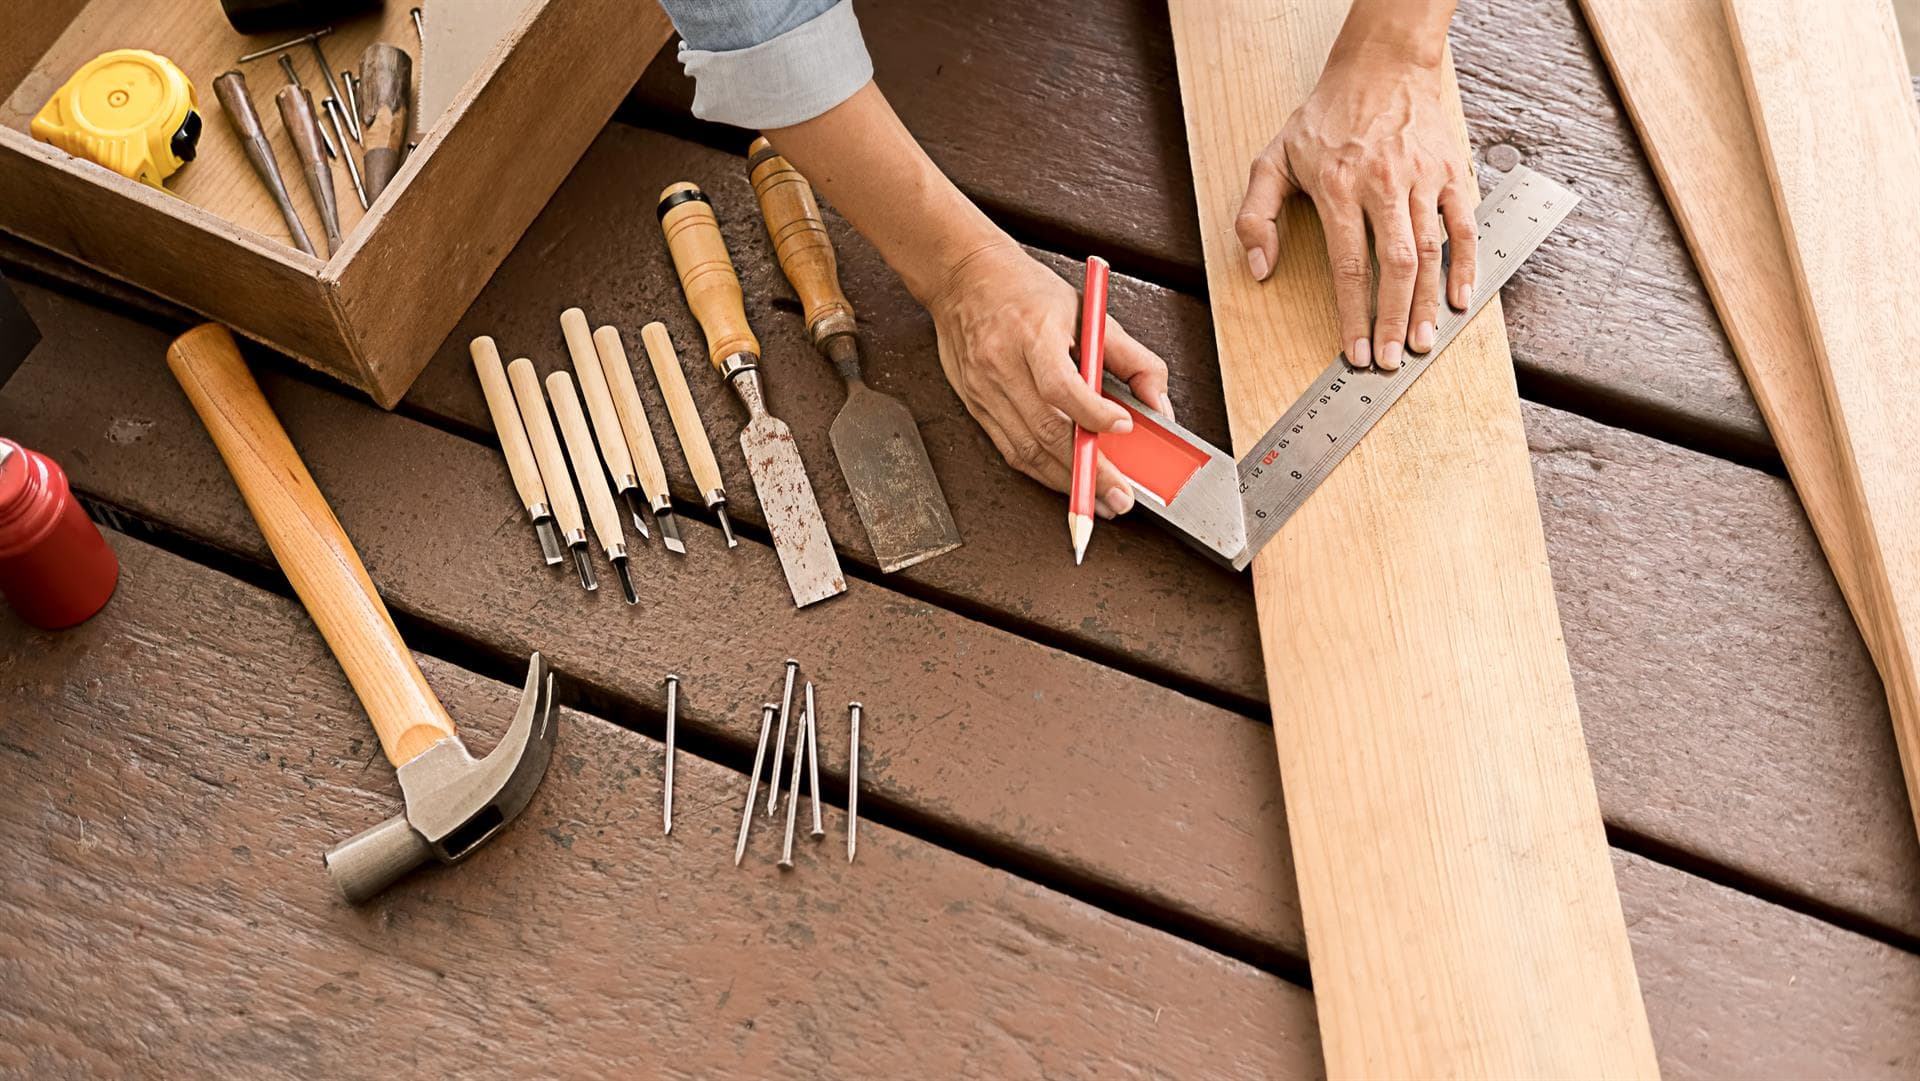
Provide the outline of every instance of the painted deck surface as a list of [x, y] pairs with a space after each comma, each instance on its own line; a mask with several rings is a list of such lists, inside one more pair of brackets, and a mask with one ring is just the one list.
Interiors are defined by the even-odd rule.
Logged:
[[[466, 1074], [1314, 1076], [1322, 1070], [1249, 590], [1142, 520], [1101, 527], [1084, 570], [1072, 572], [1056, 497], [1008, 471], [940, 378], [930, 322], [872, 251], [829, 213], [872, 380], [914, 410], [967, 545], [896, 576], [876, 571], [825, 436], [843, 388], [806, 345], [795, 298], [773, 264], [744, 173], [745, 136], [692, 120], [668, 49], [392, 414], [261, 352], [255, 370], [438, 690], [483, 746], [505, 721], [527, 650], [542, 649], [561, 672], [562, 752], [529, 813], [468, 866], [425, 874], [358, 911], [332, 898], [317, 853], [397, 807], [397, 787], [342, 676], [288, 591], [211, 445], [160, 360], [185, 313], [9, 239], [0, 257], [47, 340], [0, 392], [0, 431], [55, 457], [112, 530], [127, 573], [110, 609], [80, 630], [50, 636], [0, 616], [0, 835], [13, 868], [0, 892], [0, 1071], [40, 1076], [201, 1066], [214, 1075], [366, 1075], [393, 1067]], [[1556, 591], [1641, 981], [1667, 1076], [1912, 1076], [1920, 1067], [1920, 868], [1880, 688], [1583, 25], [1559, 0], [1500, 0], [1463, 9], [1452, 38], [1480, 167], [1526, 162], [1577, 187], [1586, 202], [1505, 294]], [[650, 193], [685, 178], [713, 196], [765, 349], [772, 408], [793, 427], [852, 583], [845, 598], [793, 611], [734, 442], [739, 408], [703, 366], [690, 381], [719, 453], [743, 546], [728, 554], [711, 524], [690, 513], [687, 560], [639, 552], [640, 611], [538, 566], [465, 354], [476, 332], [547, 371], [565, 366], [557, 313], [574, 303], [627, 335], [659, 317], [690, 359], [698, 339], [662, 247]], [[1165, 13], [1113, 0], [1066, 9], [996, 0], [964, 8], [884, 0], [859, 4], [883, 87], [944, 167], [1042, 258], [1065, 273], [1089, 251], [1114, 259], [1113, 314], [1168, 359], [1182, 422], [1225, 440]], [[829, 837], [782, 875], [765, 818], [740, 870], [729, 859], [759, 715], [790, 654], [819, 682]], [[846, 805], [845, 701], [867, 704], [860, 862], [844, 864], [838, 809]], [[663, 674], [683, 676], [676, 829], [659, 836]], [[699, 506], [676, 444], [661, 439], [677, 500]]]

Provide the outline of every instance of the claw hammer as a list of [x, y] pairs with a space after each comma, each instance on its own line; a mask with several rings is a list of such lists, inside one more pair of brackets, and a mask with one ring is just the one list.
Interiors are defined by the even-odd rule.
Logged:
[[526, 806], [545, 773], [555, 738], [551, 678], [541, 654], [533, 653], [519, 705], [507, 732], [485, 759], [474, 759], [418, 668], [358, 556], [248, 370], [229, 331], [216, 324], [205, 324], [184, 333], [167, 348], [168, 365], [206, 427], [279, 564], [345, 672], [398, 775], [405, 800], [405, 811], [333, 847], [324, 857], [331, 877], [349, 902], [365, 901], [426, 860], [456, 863], [494, 835]]

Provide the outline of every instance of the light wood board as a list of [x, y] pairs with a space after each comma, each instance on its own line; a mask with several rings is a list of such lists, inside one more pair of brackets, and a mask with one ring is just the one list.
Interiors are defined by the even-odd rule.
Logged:
[[1920, 336], [1920, 314], [1910, 295], [1920, 272], [1920, 135], [1916, 127], [1913, 93], [1891, 8], [1882, 0], [1832, 5], [1819, 0], [1729, 0], [1723, 11], [1776, 205], [1815, 364], [1824, 389], [1841, 480], [1834, 488], [1857, 514], [1856, 587], [1865, 603], [1854, 608], [1885, 683], [1916, 825], [1920, 828], [1920, 677], [1912, 652], [1920, 622], [1920, 549], [1911, 540], [1920, 523], [1920, 483], [1907, 442], [1920, 427], [1920, 379], [1906, 353]]
[[[1492, 303], [1255, 561], [1253, 575], [1279, 757], [1327, 1062], [1334, 1076], [1655, 1076], [1657, 1068], [1617, 896], [1559, 628], [1500, 309]], [[1235, 446], [1246, 448], [1338, 350], [1331, 291], [1318, 224], [1303, 201], [1286, 210], [1280, 266], [1264, 285], [1250, 278], [1232, 226], [1250, 161], [1311, 89], [1347, 6], [1337, 0], [1223, 4], [1175, 0], [1170, 6], [1214, 321]], [[1460, 116], [1450, 67], [1450, 108]]]

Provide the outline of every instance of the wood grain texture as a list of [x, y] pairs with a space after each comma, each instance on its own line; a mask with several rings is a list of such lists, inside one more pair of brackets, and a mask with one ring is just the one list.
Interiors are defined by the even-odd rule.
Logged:
[[[1162, 6], [1122, 0], [1088, 0], [1070, 5], [988, 0], [955, 5], [902, 0], [857, 0], [856, 8], [875, 63], [877, 83], [930, 154], [966, 191], [1034, 243], [1079, 257], [1090, 251], [1114, 257], [1118, 268], [1197, 293], [1203, 274], [1171, 41]], [[1452, 35], [1463, 100], [1479, 163], [1506, 170], [1516, 159], [1577, 188], [1587, 198], [1562, 230], [1573, 241], [1534, 256], [1504, 293], [1512, 356], [1523, 375], [1755, 454], [1766, 454], [1767, 436], [1705, 294], [1571, 0], [1483, 0], [1459, 6]], [[692, 87], [669, 48], [656, 58], [620, 116], [634, 123], [686, 130]], [[701, 134], [737, 151], [752, 135], [714, 126]]]
[[[562, 758], [519, 826], [533, 828], [520, 842], [507, 834], [476, 858], [500, 862], [408, 879], [423, 904], [437, 904], [433, 920], [421, 920], [402, 904], [371, 920], [402, 920], [410, 937], [390, 937], [324, 898], [318, 914], [261, 944], [256, 927], [275, 930], [291, 890], [306, 889], [312, 850], [393, 808], [397, 791], [366, 740], [352, 741], [365, 721], [346, 711], [335, 721], [312, 711], [342, 700], [342, 681], [296, 613], [283, 633], [245, 632], [257, 652], [229, 650], [223, 639], [181, 630], [188, 613], [218, 613], [250, 627], [228, 584], [169, 592], [162, 631], [101, 622], [87, 625], [110, 632], [107, 646], [70, 636], [28, 636], [15, 646], [20, 627], [0, 613], [0, 710], [41, 719], [57, 711], [39, 703], [104, 703], [111, 720], [86, 728], [91, 764], [76, 755], [63, 727], [57, 747], [36, 746], [26, 775], [57, 787], [59, 797], [28, 797], [29, 827], [7, 823], [0, 833], [30, 853], [9, 858], [22, 872], [9, 881], [46, 902], [8, 904], [0, 929], [0, 974], [11, 987], [57, 987], [24, 1002], [71, 1002], [71, 1008], [22, 1015], [32, 1039], [0, 1039], [0, 1068], [58, 1074], [13, 1064], [19, 1054], [105, 1056], [83, 1048], [122, 1050], [133, 1017], [146, 1044], [124, 1053], [169, 1062], [239, 1056], [233, 1073], [274, 1073], [258, 1057], [291, 1054], [302, 1073], [354, 1073], [353, 1038], [297, 1040], [317, 1023], [351, 1025], [359, 998], [343, 998], [340, 1010], [316, 1011], [312, 988], [331, 982], [314, 968], [324, 957], [385, 972], [428, 964], [455, 981], [459, 996], [393, 994], [400, 1000], [454, 1001], [459, 1012], [419, 1014], [433, 1031], [516, 1033], [521, 1022], [539, 1029], [487, 1046], [509, 1072], [521, 1048], [539, 1061], [527, 1071], [564, 1071], [582, 1042], [597, 1061], [621, 1065], [645, 1032], [644, 1054], [681, 1054], [694, 1074], [720, 1071], [736, 1041], [715, 1042], [703, 998], [677, 998], [687, 973], [736, 964], [741, 940], [753, 951], [764, 941], [742, 923], [734, 954], [677, 952], [706, 922], [682, 919], [706, 898], [678, 894], [678, 876], [704, 865], [680, 850], [627, 870], [632, 846], [658, 836], [659, 752], [639, 754], [633, 770], [614, 770], [600, 796], [602, 755], [575, 755], [587, 718], [567, 717]], [[1243, 740], [1213, 726], [1208, 710], [1106, 676], [1083, 692], [1061, 682], [1058, 656], [1039, 650], [1023, 662], [987, 637], [925, 630], [969, 626], [906, 604], [861, 612], [869, 622], [831, 625], [828, 638], [848, 646], [808, 661], [824, 693], [880, 702], [866, 736], [862, 810], [887, 816], [897, 808], [933, 814], [948, 835], [986, 846], [1015, 866], [1040, 866], [1156, 906], [1169, 903], [1187, 924], [1219, 926], [1298, 957], [1303, 949], [1266, 729], [1249, 723]], [[681, 729], [735, 745], [742, 761], [754, 750], [757, 702], [778, 691], [781, 652], [792, 640], [780, 618], [734, 618], [733, 609], [766, 604], [766, 588], [726, 595], [706, 578], [659, 578], [661, 607], [707, 606], [701, 626], [752, 654], [737, 672], [679, 634], [645, 634], [645, 620], [608, 617], [621, 605], [596, 605], [562, 573], [542, 579], [503, 476], [484, 476], [491, 451], [469, 454], [444, 436], [396, 439], [395, 432], [423, 432], [418, 424], [269, 375], [267, 389], [383, 586], [401, 610], [498, 653], [502, 666], [517, 665], [529, 645], [559, 652], [565, 685], [590, 692], [629, 722], [659, 724], [659, 669], [684, 671]], [[1630, 855], [1614, 855], [1662, 1065], [1669, 1078], [1735, 1075], [1909, 1077], [1920, 1067], [1920, 965], [1908, 954]], [[1781, 558], [1777, 507], [1790, 507], [1784, 484], [1717, 463], [1724, 474], [1690, 474], [1686, 452], [1559, 414], [1556, 423], [1540, 427], [1544, 505], [1565, 504], [1580, 527], [1565, 534], [1572, 551], [1597, 551], [1597, 572], [1611, 587], [1582, 601], [1582, 621], [1595, 641], [1605, 641], [1609, 622], [1641, 601], [1635, 581], [1652, 577], [1669, 590], [1693, 596], [1691, 582], [1707, 579], [1721, 589], [1705, 607], [1739, 625], [1746, 621], [1741, 604], [1776, 613], [1804, 611], [1805, 597], [1772, 592], [1770, 578], [1805, 589], [1811, 539]], [[170, 529], [252, 562], [268, 559], [245, 509], [164, 374], [143, 356], [166, 345], [164, 336], [26, 286], [22, 293], [55, 340], [51, 353], [36, 356], [0, 396], [0, 426], [59, 456], [87, 491], [122, 508], [108, 517], [139, 529], [141, 520], [170, 520]], [[1764, 807], [1766, 828], [1729, 838], [1737, 854], [1811, 845], [1866, 877], [1877, 860], [1856, 839], [1894, 834], [1850, 818], [1830, 825], [1829, 816], [1854, 816], [1853, 792], [1877, 790], [1878, 767], [1887, 770], [1885, 789], [1901, 802], [1891, 750], [1838, 744], [1819, 724], [1821, 709], [1784, 707], [1765, 727], [1726, 717], [1716, 749], [1690, 749], [1671, 732], [1623, 733], [1596, 749], [1596, 758], [1616, 760], [1625, 784], [1661, 766], [1689, 781], [1682, 794], [1620, 800], [1627, 811], [1668, 812], [1710, 820], [1721, 805]], [[1631, 638], [1645, 667], [1619, 676], [1645, 696], [1631, 707], [1658, 713], [1668, 684], [1688, 685], [1719, 650], [1730, 656], [1765, 644], [1763, 633], [1746, 642], [1707, 637], [1704, 629], [1652, 628]], [[504, 716], [514, 688], [490, 683], [477, 696], [464, 673], [426, 661], [426, 673], [481, 746]], [[531, 980], [556, 1007], [542, 1012], [521, 1004], [498, 967], [526, 950], [526, 913], [556, 911], [573, 937], [533, 939], [540, 968]], [[716, 1003], [724, 1023], [786, 1033], [777, 1007], [740, 992], [761, 988], [775, 968], [810, 968], [818, 959], [808, 953], [782, 966], [748, 966], [730, 1002], [748, 1013], [756, 1028]], [[953, 1002], [940, 980], [918, 988], [916, 967], [882, 1006], [888, 1024], [935, 1024], [935, 1062], [941, 1064], [950, 1024], [921, 1020], [922, 996]], [[1666, 506], [1673, 498], [1635, 486], [1639, 472], [1663, 473], [1677, 492], [1727, 491], [1724, 508], [1679, 503], [1651, 521], [1620, 518], [1618, 508], [1647, 498]], [[98, 680], [74, 684], [69, 646], [85, 657], [130, 657], [149, 675], [125, 691]], [[1690, 564], [1687, 548], [1724, 533], [1744, 537], [1745, 574], [1720, 583], [1720, 568]], [[750, 879], [742, 899], [714, 908], [838, 921], [825, 904], [777, 902], [760, 879]], [[1134, 694], [1155, 722], [1084, 722], [1095, 700], [1118, 693]], [[1685, 703], [1698, 720], [1718, 722], [1749, 698], [1771, 702], [1778, 689], [1761, 687]], [[175, 717], [162, 732], [179, 746], [181, 769], [158, 767], [150, 736], [129, 737], [129, 720]], [[224, 672], [219, 694], [149, 676], [153, 666], [179, 655], [197, 672]], [[1028, 1034], [1060, 999], [1043, 980], [1030, 998], [1006, 991], [1028, 1021], [1017, 1030]], [[807, 1024], [790, 1039], [833, 1046], [844, 1057], [849, 1019]], [[644, 1012], [649, 1024], [605, 1011], [606, 1000], [627, 1000], [660, 983], [662, 1007]], [[743, 777], [726, 781], [726, 829], [712, 838], [718, 864], [726, 865]], [[1850, 684], [1844, 674], [1813, 663], [1852, 638], [1807, 648], [1807, 671], [1838, 693]], [[235, 815], [251, 823], [300, 824], [301, 834], [268, 842], [227, 824]], [[362, 463], [398, 454], [411, 464], [398, 493]], [[298, 747], [320, 735], [341, 740], [337, 751], [256, 759], [263, 747]], [[1646, 532], [1674, 538], [1671, 563], [1635, 563]], [[231, 976], [209, 981], [216, 997], [184, 994], [181, 971], [212, 967]], [[265, 775], [303, 792], [297, 802], [272, 803], [245, 785]], [[923, 671], [922, 660], [950, 655], [966, 659], [976, 678], [954, 683], [944, 670]], [[835, 952], [881, 952], [899, 967], [893, 939], [864, 934]], [[65, 951], [55, 963], [21, 944], [42, 941], [97, 942], [101, 949]], [[827, 793], [837, 792], [843, 740], [822, 739]], [[217, 830], [179, 833], [180, 807], [204, 809]], [[696, 781], [682, 781], [681, 816], [708, 811]], [[207, 750], [209, 736], [243, 743], [220, 774], [187, 769], [228, 760], [227, 742]], [[583, 860], [584, 867], [525, 862], [551, 841], [555, 858]], [[191, 847], [157, 859], [149, 831]], [[1861, 716], [1861, 732], [1889, 744], [1883, 717]], [[1006, 689], [1015, 680], [1036, 690], [1010, 713]], [[346, 761], [347, 776], [308, 774], [309, 763]], [[682, 976], [645, 980], [656, 953]], [[779, 852], [770, 833], [757, 833], [755, 859]], [[82, 776], [53, 775], [45, 762], [84, 764]], [[224, 1009], [227, 992], [245, 996], [245, 1018]], [[37, 678], [26, 662], [44, 659], [61, 678]], [[129, 837], [127, 823], [143, 830], [106, 855], [97, 843]], [[437, 1042], [413, 1046], [418, 1056], [456, 1053]], [[1742, 776], [1725, 780], [1710, 770], [1724, 757]], [[924, 690], [946, 700], [942, 711], [920, 709]], [[798, 994], [779, 982], [767, 994], [791, 1004]], [[575, 776], [585, 777], [592, 797], [571, 796]], [[930, 953], [954, 948], [946, 937], [924, 940]], [[807, 1049], [794, 1069], [822, 1072]], [[272, 695], [268, 707], [230, 692], [229, 684], [248, 695]], [[427, 933], [426, 948], [402, 949], [415, 933]], [[863, 877], [850, 890], [873, 894], [877, 883]], [[121, 768], [128, 746], [143, 749], [138, 761]], [[212, 812], [225, 792], [241, 807]], [[1050, 964], [1023, 936], [1013, 944]], [[556, 883], [566, 897], [556, 902], [540, 883]], [[761, 553], [754, 563], [773, 575], [771, 556]], [[1852, 636], [1842, 613], [1836, 616], [1837, 635]], [[981, 770], [953, 770], [954, 762], [982, 762]], [[675, 839], [706, 835], [676, 825]], [[765, 1073], [756, 1057], [742, 1073]], [[22, 743], [11, 736], [0, 760]], [[92, 810], [95, 797], [120, 801]], [[589, 897], [571, 899], [575, 880]], [[131, 560], [134, 583], [146, 564]], [[0, 1028], [22, 1014], [0, 1014]], [[712, 1003], [727, 989], [717, 978]], [[113, 763], [108, 783], [93, 783]], [[1125, 956], [1112, 946], [1101, 960]], [[588, 959], [616, 955], [605, 967]], [[1003, 814], [982, 818], [983, 804]], [[476, 869], [491, 880], [474, 886]], [[1782, 673], [1782, 688], [1800, 684]], [[291, 729], [262, 728], [266, 719]], [[682, 757], [682, 779], [694, 763]], [[1912, 846], [1907, 828], [1896, 838]]]
[[495, 344], [491, 338], [479, 335], [469, 342], [469, 351], [508, 470], [516, 490], [526, 508], [543, 507], [547, 504], [544, 484], [509, 382]]
[[1838, 451], [1844, 500], [1853, 508], [1859, 528], [1854, 547], [1866, 606], [1854, 610], [1875, 650], [1892, 710], [1916, 827], [1920, 829], [1920, 671], [1913, 652], [1920, 646], [1920, 552], [1911, 541], [1920, 520], [1920, 486], [1905, 446], [1920, 423], [1920, 380], [1905, 359], [1905, 343], [1920, 338], [1920, 317], [1908, 294], [1920, 274], [1920, 129], [1916, 125], [1912, 88], [1891, 7], [1879, 0], [1832, 6], [1795, 0], [1729, 0], [1724, 11], [1772, 189]]
[[[642, 326], [642, 339], [656, 386], [670, 416], [687, 468], [696, 488], [695, 497], [702, 503], [725, 486], [701, 413], [691, 394], [684, 369], [671, 336], [663, 323], [652, 321]], [[742, 486], [743, 491], [752, 491], [751, 483]]]
[[[68, 635], [36, 634], [0, 613], [0, 712], [33, 722], [11, 730], [0, 756], [0, 844], [15, 872], [0, 889], [0, 964], [11, 992], [0, 1016], [0, 1071], [37, 1077], [127, 1071], [246, 1077], [366, 1076], [401, 1072], [468, 1077], [624, 1075], [794, 1077], [1176, 1075], [1199, 1063], [1234, 1076], [1312, 1077], [1318, 1070], [1310, 996], [1282, 980], [867, 821], [858, 865], [803, 840], [791, 874], [774, 870], [775, 831], [757, 831], [746, 868], [728, 859], [744, 776], [687, 754], [680, 757], [675, 833], [658, 834], [661, 746], [593, 717], [564, 710], [555, 762], [529, 808], [467, 864], [420, 874], [362, 910], [336, 900], [316, 853], [400, 806], [394, 775], [368, 746], [362, 717], [297, 605], [122, 537], [123, 583], [108, 613]], [[422, 664], [456, 711], [504, 725], [516, 689], [425, 658]], [[868, 734], [879, 763], [908, 740], [877, 719]]]
[[[1256, 560], [1252, 574], [1274, 714], [1274, 728], [1329, 1073], [1340, 1076], [1566, 1075], [1655, 1076], [1658, 1070], [1619, 904], [1561, 637], [1498, 303], [1491, 303]], [[1348, 5], [1338, 1], [1278, 6], [1170, 3], [1222, 375], [1237, 450], [1255, 441], [1338, 349], [1328, 273], [1311, 210], [1295, 203], [1281, 231], [1290, 238], [1270, 282], [1253, 281], [1231, 227], [1249, 163], [1311, 89]]]
[[635, 374], [618, 330], [610, 326], [601, 326], [589, 337], [595, 361], [601, 368], [604, 383], [609, 387], [613, 399], [620, 438], [624, 438], [643, 493], [650, 501], [666, 497], [669, 491], [665, 470], [652, 429], [652, 423], [638, 392]]

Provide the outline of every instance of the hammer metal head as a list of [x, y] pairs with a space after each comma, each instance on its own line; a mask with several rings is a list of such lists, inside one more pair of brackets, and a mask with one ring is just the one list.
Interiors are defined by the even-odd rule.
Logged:
[[558, 728], [552, 714], [552, 677], [541, 655], [535, 652], [512, 723], [493, 750], [483, 759], [474, 759], [457, 735], [441, 740], [397, 769], [405, 801], [405, 811], [330, 849], [323, 858], [332, 878], [346, 899], [356, 903], [367, 900], [430, 858], [445, 863], [458, 862], [495, 834], [526, 806], [545, 774]]

